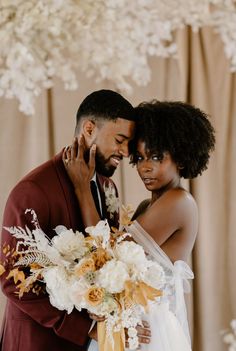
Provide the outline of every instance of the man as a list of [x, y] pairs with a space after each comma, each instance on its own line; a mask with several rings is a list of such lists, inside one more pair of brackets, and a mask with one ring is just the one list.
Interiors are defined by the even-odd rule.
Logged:
[[[13, 279], [6, 279], [9, 268], [7, 264], [9, 258], [1, 251], [1, 262], [5, 262], [6, 272], [1, 276], [2, 289], [7, 298], [7, 302], [1, 337], [1, 351], [72, 351], [87, 350], [90, 342], [90, 336], [96, 337], [94, 330], [90, 331], [92, 322], [86, 311], [78, 312], [75, 308], [69, 316], [65, 311], [59, 311], [51, 305], [48, 296], [44, 294], [25, 293], [20, 300], [16, 294], [17, 289]], [[110, 216], [106, 205], [103, 187], [104, 183], [114, 185], [109, 178], [114, 172], [122, 158], [128, 156], [128, 143], [132, 139], [135, 125], [133, 108], [129, 102], [120, 95], [110, 90], [99, 90], [86, 97], [78, 109], [75, 136], [85, 135], [85, 140], [89, 148], [95, 141], [97, 146], [96, 155], [96, 170], [97, 176], [94, 176], [99, 206], [101, 211], [101, 215], [111, 220], [110, 224], [116, 225], [118, 216], [114, 214]], [[3, 227], [18, 226], [32, 228], [30, 213], [25, 214], [25, 210], [31, 208], [36, 212], [41, 228], [50, 238], [55, 235], [54, 228], [58, 225], [63, 225], [74, 230], [84, 231], [84, 226], [81, 219], [80, 209], [73, 188], [63, 164], [61, 152], [52, 159], [35, 169], [21, 180], [11, 192], [6, 205], [3, 221]], [[15, 239], [3, 228], [2, 235], [2, 244], [8, 245], [11, 249], [15, 247]], [[142, 337], [141, 342], [148, 342], [148, 338]], [[145, 335], [149, 331], [142, 330], [141, 334]]]

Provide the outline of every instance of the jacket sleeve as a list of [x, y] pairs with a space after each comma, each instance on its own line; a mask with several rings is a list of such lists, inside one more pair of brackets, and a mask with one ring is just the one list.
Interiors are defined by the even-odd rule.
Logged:
[[[16, 294], [17, 290], [15, 285], [13, 279], [6, 279], [10, 268], [6, 264], [6, 271], [1, 277], [1, 281], [2, 291], [13, 304], [24, 313], [41, 325], [47, 328], [52, 328], [57, 335], [77, 345], [82, 346], [86, 345], [89, 340], [88, 333], [92, 322], [86, 311], [78, 312], [75, 308], [69, 316], [66, 311], [60, 311], [52, 306], [50, 303], [48, 295], [42, 293], [38, 295], [30, 292], [24, 294], [20, 300]], [[3, 227], [20, 226], [24, 228], [27, 224], [28, 228], [32, 228], [31, 217], [30, 213], [25, 214], [25, 210], [31, 208], [36, 212], [40, 225], [43, 230], [49, 226], [50, 216], [50, 209], [48, 203], [47, 198], [41, 189], [34, 183], [30, 181], [23, 181], [14, 188], [8, 199], [5, 210], [3, 220]], [[2, 245], [8, 245], [13, 249], [16, 244], [16, 240], [4, 227], [2, 230]], [[1, 253], [0, 262], [7, 262], [1, 248]]]

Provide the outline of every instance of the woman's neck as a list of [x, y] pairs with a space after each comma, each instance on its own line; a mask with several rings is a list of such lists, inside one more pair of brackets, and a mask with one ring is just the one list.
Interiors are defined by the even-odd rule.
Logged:
[[178, 179], [173, 180], [163, 187], [159, 189], [155, 190], [152, 191], [152, 196], [150, 205], [152, 204], [158, 199], [165, 193], [169, 190], [172, 189], [176, 189], [181, 188], [180, 178], [176, 178]]

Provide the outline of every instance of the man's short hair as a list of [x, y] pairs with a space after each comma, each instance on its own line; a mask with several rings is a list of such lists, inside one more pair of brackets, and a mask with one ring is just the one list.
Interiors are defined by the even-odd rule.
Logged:
[[132, 105], [122, 96], [118, 93], [111, 90], [102, 89], [102, 90], [95, 91], [87, 96], [82, 102], [77, 112], [76, 119], [77, 127], [82, 118], [86, 117], [90, 117], [95, 119], [114, 120], [120, 118], [128, 120], [133, 121], [135, 120], [134, 109]]

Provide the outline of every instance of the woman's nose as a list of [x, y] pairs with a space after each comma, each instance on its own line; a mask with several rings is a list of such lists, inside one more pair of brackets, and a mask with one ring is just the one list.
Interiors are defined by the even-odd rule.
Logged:
[[152, 165], [150, 161], [148, 160], [143, 160], [142, 163], [141, 167], [144, 172], [151, 171], [152, 169]]

